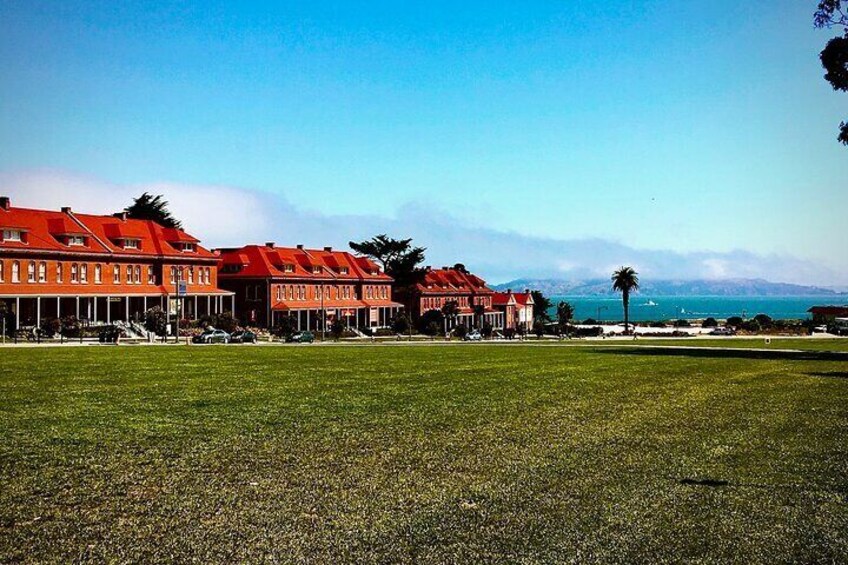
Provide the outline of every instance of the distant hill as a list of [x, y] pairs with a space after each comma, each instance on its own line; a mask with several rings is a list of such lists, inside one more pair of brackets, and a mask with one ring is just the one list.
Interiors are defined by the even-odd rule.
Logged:
[[[706, 279], [688, 280], [643, 280], [639, 292], [644, 295], [663, 296], [832, 296], [836, 297], [848, 295], [826, 288], [785, 283], [775, 283], [760, 279], [737, 279], [715, 280]], [[597, 296], [614, 294], [611, 289], [609, 280], [603, 279], [576, 281], [556, 279], [517, 279], [506, 283], [490, 286], [497, 290], [511, 289], [517, 291], [527, 288], [541, 291], [546, 295]]]

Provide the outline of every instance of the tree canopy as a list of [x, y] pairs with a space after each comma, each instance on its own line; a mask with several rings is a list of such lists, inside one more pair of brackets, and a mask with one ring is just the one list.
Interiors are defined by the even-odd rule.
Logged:
[[540, 291], [534, 289], [531, 293], [534, 304], [534, 316], [535, 320], [540, 321], [544, 324], [546, 322], [550, 322], [551, 318], [549, 312], [552, 306], [552, 302]]
[[163, 195], [158, 195], [154, 196], [145, 191], [141, 196], [134, 198], [133, 204], [125, 209], [129, 218], [155, 221], [164, 227], [181, 229], [183, 224], [173, 216], [168, 209], [168, 204]]
[[[814, 27], [829, 29], [835, 27], [842, 29], [843, 35], [832, 38], [821, 52], [820, 57], [822, 65], [826, 72], [824, 78], [830, 83], [834, 90], [848, 92], [848, 14], [848, 1], [843, 9], [842, 0], [821, 0], [814, 15]], [[843, 144], [848, 145], [848, 122], [844, 121], [840, 123], [840, 132], [837, 139]]]
[[409, 286], [417, 282], [423, 274], [423, 270], [419, 266], [425, 259], [425, 248], [412, 246], [412, 238], [404, 239], [393, 239], [384, 234], [380, 234], [368, 240], [360, 242], [349, 241], [349, 246], [356, 252], [371, 258], [378, 262], [385, 273], [394, 278], [397, 285], [401, 287]]

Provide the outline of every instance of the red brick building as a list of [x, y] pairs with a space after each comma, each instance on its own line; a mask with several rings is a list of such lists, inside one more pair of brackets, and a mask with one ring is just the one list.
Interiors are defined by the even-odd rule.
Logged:
[[532, 328], [534, 319], [534, 301], [532, 295], [529, 290], [519, 293], [513, 293], [511, 289], [506, 292], [496, 292], [493, 296], [493, 307], [498, 310], [504, 313], [504, 329], [522, 329], [529, 332]]
[[272, 327], [278, 324], [282, 316], [290, 315], [299, 329], [321, 330], [323, 318], [328, 324], [338, 317], [349, 327], [362, 329], [387, 326], [403, 305], [392, 301], [392, 278], [383, 273], [376, 264], [367, 258], [326, 247], [321, 250], [307, 249], [300, 245], [293, 248], [277, 246], [270, 242], [263, 245], [249, 245], [239, 248], [220, 250], [219, 279], [221, 286], [235, 293], [237, 306], [243, 320], [259, 326]]
[[[432, 310], [441, 310], [449, 302], [457, 302], [459, 313], [456, 319], [447, 323], [451, 326], [461, 324], [471, 327], [479, 327], [488, 322], [495, 329], [504, 328], [504, 313], [493, 308], [494, 291], [487, 286], [484, 280], [459, 266], [438, 269], [426, 268], [423, 278], [414, 288], [406, 301], [414, 319], [418, 319], [426, 312]], [[482, 316], [477, 313], [477, 306], [481, 306]]]
[[8, 320], [17, 328], [38, 327], [45, 318], [73, 316], [93, 324], [140, 320], [148, 308], [159, 305], [171, 315], [178, 314], [176, 298], [178, 279], [185, 281], [184, 317], [190, 318], [232, 309], [232, 294], [218, 288], [216, 266], [218, 259], [216, 255], [200, 246], [198, 240], [181, 230], [165, 228], [153, 221], [127, 219], [125, 213], [107, 216], [74, 213], [69, 207], [58, 211], [39, 210], [13, 207], [8, 197], [0, 197], [0, 301], [5, 302]]

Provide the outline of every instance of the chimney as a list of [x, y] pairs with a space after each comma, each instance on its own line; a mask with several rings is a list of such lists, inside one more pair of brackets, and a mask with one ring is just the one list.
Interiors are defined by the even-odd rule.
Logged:
[[10, 209], [11, 201], [10, 202], [10, 197], [6, 196], [0, 196], [0, 209], [7, 211]]
[[128, 214], [125, 210], [121, 212], [115, 213], [114, 212], [113, 217], [120, 219], [122, 221], [126, 221], [128, 216]]
[[274, 249], [275, 245], [275, 242], [271, 241], [272, 242], [267, 242], [266, 241], [265, 246], [271, 249]]
[[531, 292], [529, 288], [525, 288], [524, 291], [525, 294], [530, 294], [530, 292]]
[[72, 211], [71, 207], [63, 207], [62, 206], [61, 211], [64, 214], [68, 214], [72, 213]]
[[297, 244], [296, 247], [298, 250], [302, 250], [304, 249], [304, 245], [302, 244]]
[[333, 249], [332, 246], [325, 246], [324, 249], [325, 252], [332, 252]]
[[511, 288], [508, 288], [507, 290], [507, 294], [512, 294], [513, 292]]
[[442, 266], [442, 270], [450, 270], [450, 267], [448, 266]]

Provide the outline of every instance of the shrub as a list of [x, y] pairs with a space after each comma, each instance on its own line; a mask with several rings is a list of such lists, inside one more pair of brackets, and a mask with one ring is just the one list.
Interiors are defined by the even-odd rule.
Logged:
[[166, 313], [158, 306], [148, 309], [145, 313], [144, 325], [146, 330], [158, 336], [164, 336], [167, 332], [167, 318]]
[[592, 318], [586, 318], [582, 323], [582, 325], [597, 325], [598, 323], [598, 321]]
[[726, 321], [726, 325], [732, 327], [737, 328], [741, 327], [744, 322], [743, 318], [736, 316], [731, 316]]
[[409, 318], [405, 313], [401, 313], [396, 316], [392, 321], [391, 326], [395, 333], [405, 334], [409, 332], [411, 325]]
[[773, 326], [773, 321], [771, 317], [763, 313], [757, 315], [752, 319], [757, 322], [761, 328], [765, 329], [769, 328]]
[[78, 319], [72, 314], [61, 319], [61, 333], [66, 337], [75, 338], [80, 336], [81, 329], [81, 325]]
[[674, 322], [673, 326], [677, 328], [684, 327], [691, 327], [691, 323], [687, 320], [683, 319], [679, 319]]
[[41, 319], [40, 329], [41, 328], [42, 335], [51, 338], [60, 332], [61, 328], [61, 321], [59, 318], [51, 317]]
[[708, 317], [703, 321], [702, 326], [704, 328], [714, 328], [718, 327], [718, 323], [716, 319], [712, 317]]
[[545, 333], [545, 327], [544, 323], [537, 319], [533, 326], [533, 333], [538, 337], [536, 338], [541, 338]]
[[[433, 309], [434, 310], [429, 310], [423, 313], [418, 323], [419, 331], [427, 335], [435, 335], [443, 331], [444, 317], [441, 311]], [[435, 325], [435, 330], [432, 329]]]
[[345, 325], [339, 317], [333, 320], [330, 326], [330, 333], [334, 339], [338, 340], [341, 337], [345, 330]]
[[272, 328], [271, 332], [275, 337], [282, 338], [289, 337], [297, 331], [297, 321], [292, 316], [284, 315], [278, 318], [278, 323]]
[[463, 338], [467, 335], [468, 331], [468, 327], [463, 324], [458, 324], [453, 330], [453, 334], [459, 338]]
[[648, 327], [655, 328], [663, 328], [668, 327], [666, 323], [662, 321], [654, 321], [656, 322], [651, 322]]
[[483, 326], [481, 330], [481, 333], [484, 338], [490, 338], [493, 333], [493, 326], [488, 322], [484, 322]]

